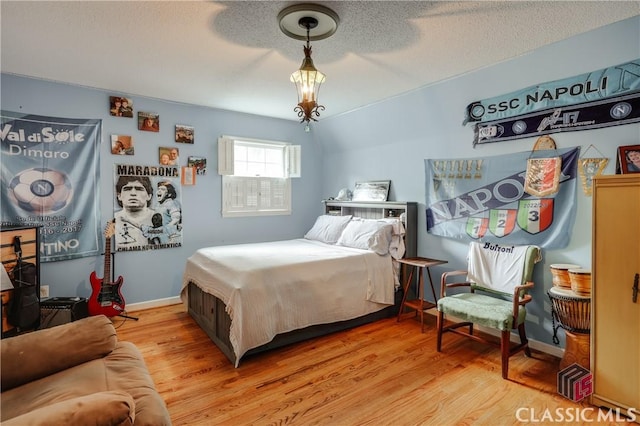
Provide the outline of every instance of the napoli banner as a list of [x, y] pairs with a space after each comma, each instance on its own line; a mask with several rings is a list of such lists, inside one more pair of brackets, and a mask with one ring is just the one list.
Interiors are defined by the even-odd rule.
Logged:
[[560, 80], [538, 84], [515, 92], [492, 98], [471, 103], [467, 107], [467, 114], [464, 124], [471, 122], [484, 122], [500, 120], [545, 109], [555, 108], [600, 100], [615, 97], [640, 91], [640, 59], [636, 59], [629, 62], [568, 78]]
[[102, 243], [99, 204], [99, 159], [101, 135], [101, 119], [74, 119], [47, 117], [2, 111], [0, 115], [1, 170], [1, 221], [3, 226], [10, 225], [40, 226], [40, 260], [44, 263], [97, 255], [101, 253]]
[[537, 137], [552, 133], [571, 131], [589, 130], [594, 129], [640, 122], [640, 91], [632, 94], [571, 106], [554, 108], [535, 112], [507, 119], [487, 122], [475, 125], [473, 145], [511, 140], [529, 137]]
[[[426, 207], [427, 231], [431, 234], [468, 242], [476, 240], [498, 242], [502, 244], [532, 244], [551, 249], [566, 247], [569, 242], [576, 214], [577, 163], [579, 158], [579, 147], [525, 152], [500, 156], [459, 159], [425, 159]], [[547, 158], [561, 157], [561, 165], [558, 192], [537, 198], [525, 191], [527, 161], [532, 158]]]
[[115, 242], [117, 251], [138, 251], [182, 247], [182, 218], [180, 180], [179, 168], [174, 166], [158, 166], [114, 164], [115, 183], [114, 194]]

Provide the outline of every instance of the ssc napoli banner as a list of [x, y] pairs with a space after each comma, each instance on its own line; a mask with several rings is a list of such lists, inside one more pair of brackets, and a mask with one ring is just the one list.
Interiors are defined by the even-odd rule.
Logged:
[[[491, 241], [503, 244], [532, 244], [547, 248], [562, 248], [568, 245], [576, 214], [577, 163], [579, 156], [579, 147], [554, 150], [525, 152], [500, 156], [457, 159], [425, 159], [426, 207], [427, 231], [431, 234], [470, 242], [476, 240]], [[561, 156], [561, 167], [558, 192], [542, 197], [536, 197], [525, 192], [525, 178], [528, 159]]]
[[138, 251], [182, 247], [182, 220], [180, 174], [177, 166], [163, 166], [133, 165], [115, 164], [114, 168], [115, 228], [115, 243], [117, 251]]
[[506, 119], [487, 122], [475, 125], [473, 145], [505, 141], [566, 131], [577, 131], [594, 129], [640, 122], [640, 91], [628, 95], [600, 100], [572, 106], [549, 109]]
[[42, 262], [59, 261], [101, 254], [102, 243], [99, 207], [99, 159], [101, 135], [101, 119], [74, 119], [47, 117], [2, 111], [0, 115], [1, 173], [1, 225], [40, 226], [41, 247], [40, 252]]
[[601, 100], [640, 91], [640, 59], [636, 59], [629, 62], [568, 78], [539, 84], [514, 92], [500, 96], [471, 103], [467, 107], [467, 114], [464, 124], [471, 122], [484, 122], [500, 120], [541, 110], [566, 106]]

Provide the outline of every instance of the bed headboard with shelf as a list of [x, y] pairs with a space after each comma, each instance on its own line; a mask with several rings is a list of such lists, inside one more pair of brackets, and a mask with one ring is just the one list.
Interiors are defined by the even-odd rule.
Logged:
[[324, 200], [325, 210], [325, 214], [342, 216], [347, 215], [369, 219], [375, 219], [393, 217], [399, 217], [405, 213], [405, 246], [406, 252], [405, 257], [417, 257], [417, 202], [403, 202], [393, 201], [381, 202]]

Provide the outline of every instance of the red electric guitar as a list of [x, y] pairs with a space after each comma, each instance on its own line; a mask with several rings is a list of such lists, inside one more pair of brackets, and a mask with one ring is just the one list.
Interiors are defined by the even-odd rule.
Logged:
[[88, 307], [89, 315], [98, 315], [103, 314], [108, 317], [118, 316], [124, 312], [125, 302], [120, 290], [123, 280], [122, 276], [119, 276], [116, 282], [110, 282], [111, 276], [111, 239], [114, 234], [115, 228], [115, 221], [108, 222], [104, 232], [105, 239], [104, 270], [104, 274], [102, 279], [98, 278], [95, 271], [90, 274], [90, 281], [92, 289], [92, 294], [88, 302]]

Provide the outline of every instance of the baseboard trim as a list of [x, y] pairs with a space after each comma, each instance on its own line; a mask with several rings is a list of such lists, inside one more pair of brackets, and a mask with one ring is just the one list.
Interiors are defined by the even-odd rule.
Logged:
[[[561, 358], [564, 356], [564, 349], [542, 342], [529, 338], [529, 347], [534, 350], [538, 351]], [[484, 327], [480, 326], [476, 326], [475, 328], [482, 332], [498, 337], [500, 337], [500, 335], [496, 330], [492, 329], [488, 329]], [[517, 343], [521, 342], [520, 341], [518, 336], [512, 333], [511, 336], [511, 341]]]
[[129, 304], [126, 305], [126, 311], [130, 313], [133, 312], [148, 309], [178, 304], [183, 303], [178, 295], [173, 297], [153, 300], [144, 302]]
[[[529, 347], [534, 350], [535, 350], [560, 358], [564, 357], [564, 349], [559, 347], [555, 346], [529, 338]], [[475, 324], [474, 329], [493, 336], [500, 338], [500, 334], [498, 330], [497, 330], [476, 325]], [[513, 333], [511, 335], [511, 341], [515, 343], [520, 343], [519, 336]], [[451, 317], [447, 317], [447, 320], [454, 322], [461, 322], [456, 319]], [[434, 316], [438, 315], [436, 313], [429, 312], [427, 313]]]

